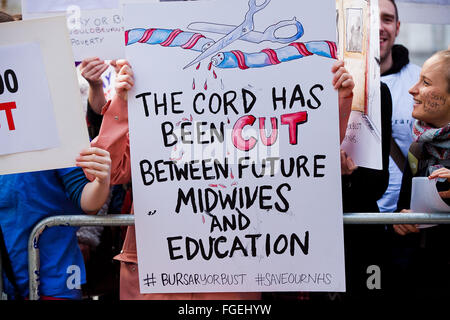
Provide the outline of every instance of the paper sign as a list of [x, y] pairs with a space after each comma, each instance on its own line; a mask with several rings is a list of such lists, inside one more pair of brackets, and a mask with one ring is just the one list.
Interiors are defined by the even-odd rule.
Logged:
[[[345, 291], [340, 172], [337, 92], [333, 89], [331, 67], [336, 56], [335, 5], [331, 2], [293, 1], [272, 0], [254, 15], [254, 31], [196, 61], [201, 53], [243, 21], [252, 1], [207, 1], [123, 6], [126, 25], [126, 55], [132, 66], [136, 82], [128, 98], [131, 156], [140, 286], [141, 293], [164, 292], [336, 291]], [[275, 39], [272, 34], [261, 35], [269, 26], [282, 27], [276, 34], [285, 40]]]
[[411, 205], [411, 209], [413, 212], [426, 213], [450, 213], [450, 207], [442, 199], [439, 194], [437, 190], [436, 185], [437, 180], [435, 179], [430, 180], [428, 177], [414, 177], [412, 181]]
[[[0, 68], [5, 85], [4, 92], [0, 97], [1, 103], [10, 102], [16, 102], [16, 108], [10, 109], [14, 121], [15, 131], [26, 140], [19, 142], [22, 147], [27, 146], [36, 139], [37, 151], [22, 152], [0, 156], [0, 174], [4, 174], [69, 167], [75, 165], [75, 159], [81, 150], [89, 146], [89, 139], [79, 89], [64, 17], [51, 18], [5, 23], [0, 24], [0, 41], [1, 55]], [[5, 123], [5, 111], [0, 111], [0, 129], [1, 135], [11, 127]], [[2, 135], [0, 148], [4, 147]], [[10, 73], [6, 70], [13, 70], [15, 77]], [[17, 77], [17, 86], [14, 82]]]
[[[410, 207], [413, 212], [424, 213], [450, 213], [450, 207], [442, 199], [438, 193], [436, 186], [437, 180], [435, 179], [431, 180], [426, 177], [414, 177], [412, 181], [412, 185], [411, 202]], [[417, 226], [420, 228], [427, 228], [432, 227], [437, 225], [434, 224], [422, 224]]]
[[380, 170], [382, 169], [382, 143], [380, 93], [379, 46], [379, 17], [378, 0], [336, 0], [338, 11], [339, 48], [340, 56], [345, 62], [346, 68], [353, 77], [355, 84], [352, 111], [344, 141], [342, 147], [358, 166]]
[[[7, 154], [52, 148], [58, 146], [59, 142], [57, 128], [44, 67], [40, 48], [38, 43], [29, 43], [20, 45], [0, 46], [0, 54], [2, 58], [0, 62], [0, 142], [0, 154]], [[41, 75], [41, 80], [37, 82], [36, 75]]]
[[[69, 31], [70, 39], [73, 50], [74, 61], [81, 61], [87, 58], [94, 57], [99, 57], [104, 60], [121, 59], [125, 56], [124, 49], [124, 36], [123, 13], [121, 4], [138, 0], [94, 1], [80, 1], [79, 5], [65, 7], [63, 3], [69, 3], [72, 1], [52, 1], [48, 2], [40, 1], [30, 1], [22, 0], [22, 14], [24, 20], [61, 15], [65, 15], [67, 19], [67, 27]], [[42, 4], [33, 4], [35, 10], [29, 10], [30, 4], [37, 2]], [[142, 2], [157, 2], [157, 0], [139, 0]]]
[[64, 12], [71, 6], [76, 6], [83, 10], [98, 9], [117, 9], [119, 6], [119, 0], [94, 0], [96, 1], [88, 0], [28, 0], [22, 0], [25, 2], [28, 13], [36, 13], [59, 12]]
[[72, 11], [67, 14], [67, 21], [69, 29], [70, 39], [73, 50], [75, 61], [81, 61], [86, 58], [97, 56], [103, 59], [118, 59], [124, 57], [124, 49], [123, 45], [124, 39], [124, 32], [122, 10], [118, 9], [100, 10]]

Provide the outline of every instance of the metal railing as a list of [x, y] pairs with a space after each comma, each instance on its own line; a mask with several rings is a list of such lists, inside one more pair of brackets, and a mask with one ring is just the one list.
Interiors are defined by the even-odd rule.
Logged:
[[[55, 226], [129, 226], [134, 225], [134, 215], [114, 215], [100, 216], [78, 215], [64, 215], [60, 216], [55, 216], [44, 219], [36, 225], [30, 235], [28, 245], [29, 290], [29, 300], [39, 300], [38, 288], [39, 286], [39, 271], [40, 265], [38, 244], [40, 235], [47, 228]], [[344, 224], [444, 224], [450, 224], [450, 214], [407, 213], [346, 213], [343, 218]]]

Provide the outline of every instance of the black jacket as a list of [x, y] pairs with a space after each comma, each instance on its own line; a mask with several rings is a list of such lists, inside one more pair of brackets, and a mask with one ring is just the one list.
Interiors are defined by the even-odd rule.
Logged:
[[382, 135], [382, 156], [383, 170], [377, 170], [360, 167], [355, 170], [351, 175], [346, 175], [342, 176], [342, 186], [343, 208], [343, 212], [379, 212], [377, 201], [384, 193], [387, 188], [389, 181], [389, 160], [391, 132], [392, 102], [390, 92], [386, 84], [381, 83], [381, 113]]

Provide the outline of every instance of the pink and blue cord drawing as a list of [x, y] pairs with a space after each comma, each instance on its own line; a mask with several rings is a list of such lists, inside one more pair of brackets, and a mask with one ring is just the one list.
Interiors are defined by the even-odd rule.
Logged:
[[[275, 49], [265, 49], [258, 52], [250, 53], [243, 52], [239, 50], [234, 50], [216, 53], [211, 59], [212, 65], [218, 68], [238, 68], [244, 70], [250, 68], [258, 68], [265, 67], [302, 58], [312, 55], [316, 55], [328, 58], [337, 59], [337, 50], [336, 43], [331, 41], [321, 40], [323, 41], [292, 42], [285, 46]], [[136, 28], [135, 29], [127, 30], [125, 34], [125, 42], [127, 46], [138, 43], [142, 44], [159, 45], [166, 47], [179, 47], [183, 49], [202, 52], [209, 48], [215, 41], [199, 33], [184, 31], [177, 29], [160, 29], [154, 28], [150, 29]]]
[[[242, 23], [237, 26], [205, 22], [192, 22], [187, 29], [203, 32], [209, 32], [224, 35], [217, 41], [206, 37], [200, 33], [184, 31], [179, 29], [162, 29], [156, 28], [148, 29], [138, 28], [127, 30], [125, 36], [127, 46], [139, 43], [169, 47], [180, 47], [184, 49], [201, 52], [196, 58], [184, 67], [185, 69], [207, 58], [212, 57], [210, 63], [218, 68], [238, 68], [242, 70], [253, 68], [260, 68], [275, 65], [313, 55], [336, 59], [337, 53], [335, 42], [325, 41], [296, 42], [304, 33], [303, 26], [295, 17], [291, 20], [282, 20], [268, 27], [262, 32], [254, 31], [254, 15], [268, 6], [271, 0], [266, 0], [258, 5], [256, 0], [249, 0], [246, 14]], [[267, 41], [286, 45], [280, 48], [267, 48], [257, 52], [248, 53], [237, 50], [223, 50], [237, 40], [245, 41], [258, 44]], [[277, 31], [286, 27], [295, 28], [295, 32], [290, 36], [285, 37], [277, 36]]]

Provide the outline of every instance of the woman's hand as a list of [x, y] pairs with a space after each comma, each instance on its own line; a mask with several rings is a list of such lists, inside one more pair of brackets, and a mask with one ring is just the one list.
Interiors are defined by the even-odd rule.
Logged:
[[[414, 225], [410, 224], [394, 224], [393, 227], [396, 233], [403, 236], [410, 233], [416, 233], [420, 232], [420, 231], [417, 224]], [[401, 213], [411, 213], [412, 211], [408, 209], [405, 209], [401, 210]]]
[[83, 169], [89, 180], [96, 181], [100, 184], [105, 184], [109, 185], [110, 183], [111, 160], [109, 152], [105, 150], [99, 148], [93, 147], [88, 147], [90, 148], [83, 149], [80, 154], [76, 159], [76, 166], [80, 167]]
[[110, 189], [110, 183], [111, 161], [109, 151], [94, 147], [90, 147], [81, 151], [79, 156], [76, 159], [76, 165], [82, 168], [87, 177], [91, 182], [86, 184], [81, 194], [80, 205], [83, 211], [90, 214], [96, 213], [103, 205], [107, 199]]
[[352, 76], [349, 74], [344, 65], [344, 61], [339, 60], [333, 63], [332, 69], [333, 77], [332, 84], [337, 91], [338, 89], [339, 103], [339, 117], [340, 139], [340, 143], [344, 140], [349, 118], [351, 112], [353, 96], [353, 89], [355, 85]]
[[134, 85], [134, 75], [131, 66], [127, 60], [118, 60], [115, 62], [119, 71], [117, 75], [115, 83], [115, 87], [116, 95], [122, 99], [126, 101], [127, 99], [128, 92]]
[[353, 93], [353, 89], [355, 85], [353, 79], [353, 78], [347, 70], [344, 65], [344, 61], [338, 60], [332, 65], [332, 73], [334, 74], [333, 78], [332, 83], [335, 89], [338, 90], [339, 98], [346, 98], [351, 97]]
[[[447, 179], [448, 182], [450, 182], [450, 170], [446, 168], [441, 168], [432, 172], [432, 174], [427, 177], [430, 179], [435, 179], [442, 178]], [[445, 199], [450, 198], [450, 188], [449, 190], [440, 192], [439, 193], [440, 196]]]
[[97, 57], [93, 57], [91, 58], [87, 58], [82, 61], [80, 65], [80, 72], [82, 76], [86, 79], [90, 86], [103, 86], [103, 82], [100, 76], [107, 70], [109, 66], [102, 60]]
[[341, 175], [350, 175], [354, 172], [353, 171], [357, 169], [357, 167], [350, 156], [347, 155], [345, 151], [341, 149], [340, 151], [341, 169]]

